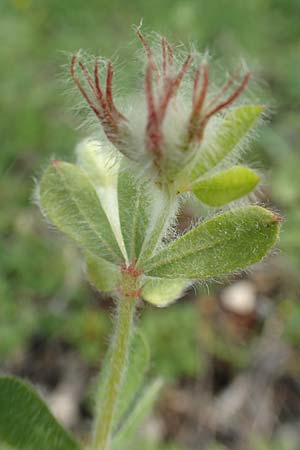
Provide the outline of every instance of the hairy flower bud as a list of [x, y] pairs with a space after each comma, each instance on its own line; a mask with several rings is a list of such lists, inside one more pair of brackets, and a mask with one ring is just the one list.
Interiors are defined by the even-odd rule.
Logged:
[[146, 64], [144, 72], [144, 90], [140, 93], [132, 108], [122, 114], [117, 108], [114, 101], [112, 84], [113, 76], [113, 68], [110, 60], [107, 64], [105, 88], [100, 83], [98, 59], [94, 61], [93, 73], [92, 74], [78, 56], [74, 55], [71, 62], [71, 71], [72, 77], [79, 90], [99, 120], [107, 137], [119, 151], [139, 166], [141, 173], [149, 173], [158, 184], [181, 190], [184, 171], [192, 172], [193, 164], [199, 159], [207, 125], [211, 118], [235, 102], [247, 85], [250, 75], [249, 71], [243, 75], [234, 73], [215, 95], [209, 90], [209, 66], [207, 62], [197, 63], [199, 55], [188, 53], [180, 66], [171, 46], [163, 36], [161, 40], [159, 53], [153, 51], [148, 42], [138, 28], [137, 34], [143, 46], [146, 56]]

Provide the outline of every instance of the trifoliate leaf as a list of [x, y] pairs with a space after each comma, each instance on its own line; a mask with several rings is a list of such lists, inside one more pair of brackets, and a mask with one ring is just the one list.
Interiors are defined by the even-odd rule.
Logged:
[[196, 197], [204, 203], [210, 206], [221, 206], [248, 194], [255, 188], [259, 180], [258, 175], [249, 168], [241, 166], [236, 166], [218, 173], [210, 177], [202, 179], [192, 184], [192, 190]]
[[214, 139], [207, 145], [204, 144], [199, 154], [199, 160], [194, 167], [192, 171], [192, 180], [195, 180], [211, 169], [216, 166], [226, 157], [230, 154], [250, 130], [264, 110], [264, 107], [259, 105], [246, 105], [235, 108], [225, 116], [224, 120], [220, 126]]
[[117, 266], [101, 258], [97, 258], [90, 253], [86, 252], [86, 273], [89, 280], [93, 286], [101, 292], [107, 293], [111, 292], [115, 292], [120, 278], [120, 270], [119, 266]]
[[81, 450], [81, 446], [75, 440], [55, 419], [46, 405], [34, 390], [28, 385], [13, 377], [7, 377], [5, 376], [0, 378], [0, 443], [13, 449], [18, 450]]
[[44, 174], [40, 183], [40, 200], [41, 208], [54, 225], [71, 238], [78, 244], [95, 256], [103, 258], [114, 263], [120, 263], [123, 259], [122, 254], [116, 240], [106, 215], [102, 207], [98, 196], [91, 182], [85, 172], [78, 167], [71, 164], [59, 161], [54, 161]]
[[145, 240], [148, 227], [151, 220], [151, 202], [148, 184], [137, 179], [126, 170], [121, 170], [118, 177], [118, 193], [119, 213], [121, 229], [129, 261], [136, 260], [140, 253], [144, 240]]
[[183, 293], [188, 283], [188, 280], [176, 279], [152, 278], [147, 280], [143, 287], [141, 291], [141, 297], [145, 300], [154, 305], [160, 307], [166, 306], [180, 297]]
[[210, 277], [228, 273], [235, 270], [242, 269], [260, 261], [274, 245], [277, 239], [279, 230], [279, 218], [273, 213], [261, 207], [255, 206], [249, 206], [221, 214], [201, 224], [178, 239], [172, 242], [150, 259], [144, 263], [142, 269], [146, 275], [155, 277], [178, 278], [194, 279], [204, 277]]

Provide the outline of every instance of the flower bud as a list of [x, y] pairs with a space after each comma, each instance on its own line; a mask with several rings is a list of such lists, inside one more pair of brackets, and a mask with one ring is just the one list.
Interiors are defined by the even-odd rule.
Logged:
[[73, 56], [71, 63], [71, 74], [77, 87], [100, 122], [107, 137], [116, 148], [130, 160], [138, 165], [138, 172], [152, 177], [157, 184], [176, 191], [186, 182], [195, 162], [201, 157], [201, 150], [207, 126], [213, 116], [217, 115], [235, 101], [246, 87], [250, 76], [249, 72], [241, 76], [240, 73], [235, 73], [216, 94], [209, 91], [209, 66], [207, 62], [198, 63], [199, 55], [188, 53], [181, 64], [179, 64], [171, 46], [165, 38], [161, 38], [159, 52], [154, 52], [139, 29], [137, 34], [143, 46], [146, 56], [146, 64], [144, 74], [144, 90], [136, 95], [136, 100], [128, 101], [129, 106], [127, 112], [120, 112], [115, 104], [113, 96], [113, 68], [110, 60], [107, 64], [105, 88], [101, 85], [99, 73], [99, 61], [95, 60], [92, 74], [77, 55]]

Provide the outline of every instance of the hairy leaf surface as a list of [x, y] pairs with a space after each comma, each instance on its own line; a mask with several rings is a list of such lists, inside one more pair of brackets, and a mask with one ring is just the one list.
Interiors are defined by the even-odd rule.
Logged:
[[88, 139], [79, 144], [76, 149], [77, 157], [77, 163], [88, 175], [100, 199], [101, 204], [105, 212], [125, 260], [127, 257], [120, 226], [117, 191], [118, 172], [120, 164], [120, 159], [110, 145], [104, 145], [101, 143]]
[[204, 277], [210, 277], [228, 273], [235, 270], [242, 269], [261, 260], [273, 246], [277, 240], [279, 229], [279, 221], [277, 216], [264, 208], [256, 206], [249, 206], [221, 214], [203, 223], [168, 245], [145, 263], [142, 269], [146, 275], [157, 277], [194, 279]]
[[121, 229], [128, 257], [129, 261], [137, 259], [140, 253], [147, 231], [151, 218], [151, 201], [147, 183], [136, 180], [134, 176], [125, 170], [121, 170], [118, 177], [118, 191], [119, 213]]
[[229, 112], [225, 117], [215, 137], [212, 142], [200, 150], [200, 156], [198, 161], [192, 171], [192, 180], [196, 180], [205, 173], [217, 165], [235, 149], [235, 148], [250, 130], [264, 110], [264, 107], [259, 105], [245, 105], [236, 108]]
[[177, 299], [181, 296], [188, 283], [188, 280], [176, 279], [153, 278], [148, 280], [147, 280], [141, 291], [141, 297], [145, 300], [154, 305], [160, 307], [166, 306]]
[[140, 256], [138, 260], [138, 264], [141, 265], [143, 261], [147, 260], [155, 251], [157, 247], [161, 244], [162, 239], [165, 235], [176, 214], [177, 206], [176, 198], [174, 198], [166, 192], [160, 190], [153, 186], [152, 192], [153, 198], [153, 208], [151, 214], [151, 223], [148, 230], [146, 239], [144, 241]]
[[248, 194], [255, 188], [259, 180], [259, 178], [257, 174], [249, 168], [241, 166], [236, 166], [226, 170], [222, 171], [210, 177], [202, 179], [194, 183], [192, 187], [193, 192], [199, 200], [210, 206], [221, 206]]
[[46, 405], [34, 390], [30, 386], [19, 380], [13, 377], [0, 377], [0, 443], [16, 450], [81, 450], [81, 446], [72, 437], [55, 419]]
[[89, 280], [93, 286], [101, 292], [108, 293], [112, 293], [116, 291], [116, 288], [120, 279], [120, 270], [119, 266], [117, 266], [101, 258], [97, 258], [90, 253], [86, 252], [86, 273]]
[[76, 149], [77, 159], [77, 165], [87, 172], [92, 182], [96, 187], [101, 186], [105, 187], [115, 185], [117, 184], [117, 176], [120, 162], [117, 154], [109, 144], [105, 145], [95, 140], [87, 139], [78, 145]]
[[122, 262], [123, 258], [120, 250], [106, 215], [102, 207], [98, 196], [93, 186], [85, 172], [75, 165], [59, 161], [55, 161], [46, 171], [43, 176], [40, 183], [40, 200], [41, 206], [47, 216], [51, 221], [55, 225], [78, 244], [95, 256], [103, 258], [114, 263]]

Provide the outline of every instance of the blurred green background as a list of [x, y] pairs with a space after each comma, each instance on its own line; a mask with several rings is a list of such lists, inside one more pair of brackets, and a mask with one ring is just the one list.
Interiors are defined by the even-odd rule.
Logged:
[[[279, 253], [250, 279], [258, 295], [268, 299], [269, 309], [247, 335], [240, 339], [241, 331], [231, 334], [237, 317], [223, 316], [222, 309], [215, 311], [221, 287], [211, 286], [209, 307], [203, 308], [205, 289], [200, 289], [194, 301], [187, 299], [162, 312], [148, 307], [141, 321], [152, 347], [154, 370], [168, 379], [173, 386], [193, 386], [211, 378], [211, 370], [220, 375], [226, 386], [251, 366], [253, 347], [263, 339], [270, 323], [279, 326], [279, 340], [294, 355], [299, 355], [300, 335], [299, 277], [300, 273], [300, 154], [299, 150], [300, 120], [300, 0], [126, 0], [2, 0], [0, 7], [0, 134], [1, 138], [0, 173], [0, 368], [20, 374], [55, 389], [62, 372], [50, 368], [54, 360], [66, 352], [74, 353], [92, 375], [106, 347], [110, 324], [107, 311], [109, 307], [85, 282], [77, 251], [59, 235], [48, 229], [32, 199], [35, 180], [52, 155], [70, 160], [75, 145], [87, 132], [77, 127], [79, 123], [70, 108], [78, 103], [66, 83], [67, 54], [81, 48], [106, 57], [118, 56], [124, 89], [134, 77], [134, 53], [138, 46], [131, 26], [143, 18], [145, 31], [153, 30], [166, 36], [171, 42], [196, 43], [200, 51], [209, 48], [219, 65], [238, 61], [241, 56], [246, 59], [263, 89], [266, 101], [271, 105], [272, 114], [269, 126], [263, 129], [249, 156], [266, 174], [267, 184], [262, 199], [267, 205], [272, 205], [285, 216]], [[263, 435], [249, 445], [251, 450], [292, 450], [300, 447], [293, 439], [277, 437], [275, 425], [270, 437]], [[162, 449], [200, 448], [184, 437], [165, 431], [158, 441], [169, 441]], [[220, 449], [229, 442], [230, 448], [242, 448], [221, 433], [205, 440], [201, 448]], [[299, 394], [299, 365], [288, 362], [284, 375], [294, 382]], [[88, 401], [83, 397], [81, 417], [89, 417]], [[159, 449], [159, 444], [141, 443], [139, 448]], [[300, 414], [297, 408], [292, 414], [292, 422], [300, 422]], [[44, 375], [43, 363], [50, 370]]]

